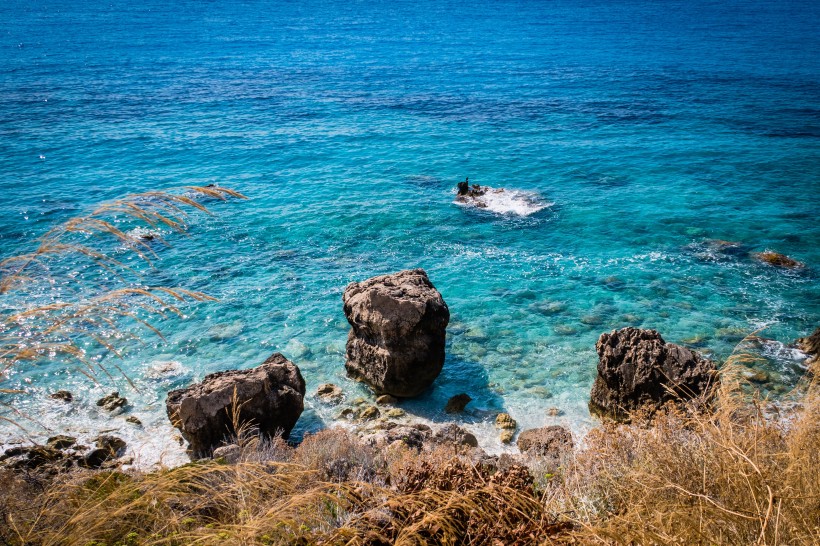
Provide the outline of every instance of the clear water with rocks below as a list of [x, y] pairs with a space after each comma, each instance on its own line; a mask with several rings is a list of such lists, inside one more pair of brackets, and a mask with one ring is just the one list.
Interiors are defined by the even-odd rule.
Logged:
[[[306, 409], [294, 435], [332, 425], [338, 410], [319, 404], [311, 395], [324, 381], [340, 384], [350, 400], [368, 391], [344, 377], [346, 325], [340, 295], [348, 282], [407, 268], [424, 267], [451, 309], [445, 369], [428, 393], [399, 405], [412, 416], [441, 423], [446, 399], [463, 391], [475, 398], [462, 420], [489, 451], [504, 450], [490, 421], [497, 411], [507, 411], [525, 428], [561, 422], [580, 434], [595, 422], [586, 406], [596, 364], [595, 341], [601, 332], [629, 325], [658, 329], [666, 337], [724, 360], [742, 335], [765, 325], [766, 391], [775, 397], [793, 385], [803, 371], [803, 356], [786, 345], [820, 323], [820, 225], [817, 221], [820, 167], [820, 5], [815, 2], [696, 2], [598, 1], [517, 2], [335, 1], [214, 3], [184, 2], [4, 2], [0, 10], [0, 187], [0, 258], [33, 249], [34, 239], [59, 222], [131, 192], [213, 182], [241, 191], [251, 199], [211, 205], [215, 216], [194, 215], [188, 237], [165, 233], [171, 244], [140, 282], [206, 291], [220, 301], [187, 306], [184, 317], [157, 321], [168, 341], [145, 335], [118, 362], [138, 387], [101, 377], [98, 385], [64, 364], [21, 365], [3, 384], [27, 391], [2, 399], [41, 422], [26, 432], [0, 423], [0, 438], [7, 443], [64, 430], [81, 436], [112, 429], [125, 438], [141, 463], [184, 459], [164, 412], [165, 393], [217, 370], [255, 366], [276, 350], [298, 363], [307, 381]], [[454, 204], [455, 184], [466, 176], [473, 182], [515, 191], [482, 211]], [[132, 403], [128, 413], [111, 418], [94, 405], [95, 399], [117, 387]], [[789, 271], [758, 263], [746, 251], [781, 251], [806, 265]], [[17, 293], [1, 302], [8, 311], [38, 302], [41, 295]], [[741, 242], [744, 252], [723, 255], [707, 242], [712, 239]], [[75, 393], [75, 404], [58, 404], [46, 396], [61, 387]], [[124, 422], [127, 414], [140, 417], [143, 428]], [[82, 284], [82, 275], [59, 282]]]

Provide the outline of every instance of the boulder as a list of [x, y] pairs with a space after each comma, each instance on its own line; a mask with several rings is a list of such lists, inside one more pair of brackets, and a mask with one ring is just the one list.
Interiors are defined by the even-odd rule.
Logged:
[[571, 434], [568, 430], [560, 426], [549, 426], [545, 427], [526, 430], [520, 433], [517, 442], [519, 450], [523, 453], [528, 453], [548, 457], [557, 458], [573, 447], [573, 442]]
[[302, 412], [305, 389], [305, 383], [298, 367], [276, 352], [261, 365], [253, 369], [225, 371], [207, 375], [201, 383], [169, 392], [166, 402], [167, 413], [173, 425], [181, 431], [182, 435], [190, 444], [189, 449], [195, 458], [206, 456], [228, 436], [237, 434], [233, 425], [232, 412], [234, 397], [238, 411], [238, 422], [251, 427], [260, 433], [271, 436], [280, 434], [286, 439]]
[[388, 394], [398, 397], [410, 397], [418, 395], [431, 385], [441, 371], [445, 356], [445, 331], [450, 317], [448, 307], [423, 270], [417, 269], [372, 278], [362, 282], [349, 284], [343, 294], [344, 312], [351, 327], [347, 342], [345, 367], [350, 375], [367, 383], [379, 394]]
[[613, 417], [623, 417], [631, 411], [645, 404], [657, 407], [669, 400], [682, 400], [693, 399], [706, 394], [716, 377], [714, 363], [686, 348], [665, 342], [657, 331], [630, 327], [600, 335], [596, 348], [599, 356], [598, 371], [590, 396], [590, 411]]

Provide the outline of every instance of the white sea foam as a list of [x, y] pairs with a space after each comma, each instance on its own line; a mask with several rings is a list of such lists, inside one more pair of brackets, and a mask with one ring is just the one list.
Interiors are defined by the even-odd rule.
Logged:
[[463, 206], [468, 206], [483, 209], [497, 214], [512, 215], [524, 217], [529, 216], [553, 205], [555, 203], [547, 202], [536, 193], [522, 190], [510, 190], [502, 188], [487, 188], [487, 192], [482, 195], [468, 198], [464, 200], [457, 200], [456, 203]]

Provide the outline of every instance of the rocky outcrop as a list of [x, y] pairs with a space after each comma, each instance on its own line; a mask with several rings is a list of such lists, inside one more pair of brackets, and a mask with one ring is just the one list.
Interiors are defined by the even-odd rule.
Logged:
[[549, 426], [545, 427], [526, 430], [520, 433], [517, 442], [519, 449], [522, 453], [528, 453], [544, 457], [559, 458], [563, 454], [571, 450], [573, 446], [573, 442], [571, 434], [568, 430], [560, 426]]
[[189, 443], [189, 449], [194, 457], [204, 456], [220, 445], [225, 438], [236, 433], [233, 426], [232, 411], [235, 402], [239, 409], [238, 422], [251, 427], [260, 433], [271, 436], [280, 434], [286, 439], [302, 412], [305, 384], [298, 367], [276, 352], [261, 365], [253, 369], [225, 371], [207, 375], [201, 383], [169, 392], [166, 402], [166, 408], [169, 418]]
[[350, 375], [367, 383], [379, 394], [388, 394], [399, 397], [410, 397], [418, 395], [431, 385], [441, 371], [445, 356], [445, 330], [449, 320], [449, 310], [441, 295], [429, 280], [424, 270], [415, 269], [369, 279], [365, 281], [348, 285], [343, 294], [344, 312], [351, 327], [347, 343], [345, 367]]
[[595, 346], [599, 355], [598, 372], [590, 395], [590, 408], [593, 412], [616, 417], [623, 417], [630, 411], [647, 404], [657, 407], [668, 400], [677, 399], [691, 399], [704, 395], [715, 378], [715, 365], [689, 349], [670, 343], [666, 343], [657, 331], [629, 327], [620, 330], [602, 334]]

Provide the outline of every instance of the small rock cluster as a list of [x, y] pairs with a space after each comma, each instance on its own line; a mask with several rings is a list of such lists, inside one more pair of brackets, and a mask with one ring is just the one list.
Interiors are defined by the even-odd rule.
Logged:
[[7, 449], [0, 457], [0, 465], [14, 469], [36, 470], [48, 474], [53, 474], [73, 468], [86, 468], [91, 469], [110, 468], [133, 463], [132, 459], [128, 457], [121, 457], [126, 447], [126, 442], [118, 437], [103, 434], [95, 438], [93, 447], [78, 444], [75, 437], [64, 435], [58, 435], [48, 438], [45, 445], [23, 446], [17, 446]]

